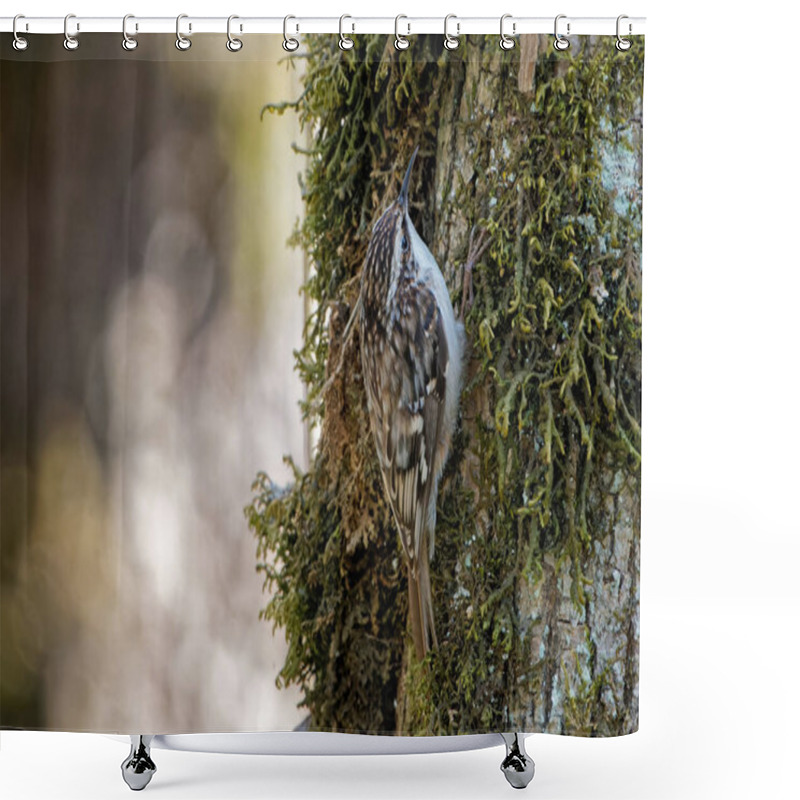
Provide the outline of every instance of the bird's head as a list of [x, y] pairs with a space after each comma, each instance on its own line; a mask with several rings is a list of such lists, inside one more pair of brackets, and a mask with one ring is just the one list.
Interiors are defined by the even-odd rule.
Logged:
[[407, 263], [413, 248], [416, 232], [409, 215], [409, 194], [411, 173], [419, 148], [418, 146], [414, 151], [408, 164], [398, 197], [385, 213], [390, 214], [392, 219], [393, 253], [393, 262], [398, 265], [403, 266]]
[[381, 292], [388, 291], [389, 286], [395, 284], [402, 271], [406, 269], [415, 251], [424, 246], [411, 221], [409, 213], [409, 193], [412, 168], [418, 151], [417, 147], [410, 158], [398, 196], [386, 209], [373, 227], [372, 236], [368, 250], [365, 274], [374, 275]]

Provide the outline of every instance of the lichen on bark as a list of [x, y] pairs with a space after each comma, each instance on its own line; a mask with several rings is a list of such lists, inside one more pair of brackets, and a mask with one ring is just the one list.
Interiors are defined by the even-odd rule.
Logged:
[[[641, 337], [641, 107], [643, 42], [620, 54], [610, 39], [587, 39], [566, 53], [556, 53], [541, 36], [508, 53], [499, 49], [496, 37], [463, 37], [458, 51], [443, 51], [439, 37], [418, 37], [410, 50], [397, 53], [383, 36], [358, 36], [354, 50], [342, 54], [331, 37], [309, 37], [302, 97], [294, 106], [311, 141], [303, 184], [305, 211], [292, 240], [305, 251], [313, 268], [305, 290], [313, 303], [296, 364], [309, 392], [302, 412], [320, 436], [311, 466], [283, 490], [259, 475], [247, 517], [258, 539], [259, 568], [272, 595], [262, 615], [285, 629], [290, 651], [278, 680], [301, 685], [314, 729], [425, 734], [520, 730], [602, 735], [627, 733], [637, 728]], [[359, 277], [372, 225], [396, 192], [405, 166], [415, 145], [421, 147], [411, 188], [411, 217], [439, 263], [457, 306], [471, 228], [486, 228], [492, 244], [474, 271], [475, 301], [466, 318], [469, 354], [458, 429], [439, 492], [436, 553], [431, 570], [439, 646], [419, 665], [409, 655], [404, 567], [398, 537], [384, 497], [366, 413], [357, 336], [343, 337], [359, 292]]]

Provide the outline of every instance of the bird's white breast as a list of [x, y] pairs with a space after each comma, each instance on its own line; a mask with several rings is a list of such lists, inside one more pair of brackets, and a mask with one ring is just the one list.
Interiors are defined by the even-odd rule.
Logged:
[[446, 376], [446, 430], [450, 433], [455, 423], [460, 395], [464, 352], [464, 332], [463, 325], [455, 320], [455, 315], [446, 283], [433, 255], [408, 218], [408, 226], [412, 241], [411, 246], [419, 271], [420, 279], [430, 287], [435, 296], [442, 319], [448, 347], [449, 358]]

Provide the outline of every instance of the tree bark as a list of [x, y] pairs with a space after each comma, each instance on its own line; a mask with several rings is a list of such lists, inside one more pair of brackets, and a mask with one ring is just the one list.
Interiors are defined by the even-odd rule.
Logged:
[[[610, 40], [586, 41], [577, 53], [555, 54], [539, 36], [522, 41], [521, 53], [501, 51], [494, 37], [474, 37], [444, 56], [438, 41], [419, 39], [416, 54], [379, 51], [375, 38], [345, 58], [313, 46], [299, 111], [316, 132], [306, 180], [307, 212], [298, 236], [317, 270], [307, 289], [321, 311], [311, 322], [298, 364], [310, 387], [309, 419], [322, 421], [317, 459], [305, 482], [285, 495], [261, 495], [276, 523], [250, 516], [266, 551], [277, 551], [285, 566], [267, 574], [267, 582], [285, 587], [266, 614], [286, 625], [294, 662], [288, 662], [282, 677], [303, 684], [314, 727], [441, 734], [498, 730], [548, 731], [581, 735], [622, 734], [638, 726], [639, 440], [641, 361], [641, 45], [621, 57]], [[356, 336], [343, 342], [345, 323], [354, 306], [369, 230], [396, 190], [410, 151], [421, 145], [410, 194], [412, 219], [434, 255], [458, 306], [471, 229], [485, 228], [492, 243], [474, 273], [475, 303], [466, 318], [469, 352], [459, 425], [439, 493], [436, 554], [431, 570], [439, 646], [419, 665], [410, 655], [399, 543], [384, 500], [365, 409]], [[362, 587], [346, 594], [303, 579], [309, 565], [289, 552], [289, 540], [313, 540], [328, 554], [336, 536], [336, 577]], [[335, 631], [326, 660], [308, 646], [307, 631], [321, 632], [316, 611], [293, 617], [297, 582], [329, 610]], [[337, 695], [378, 675], [382, 678], [344, 711], [319, 690], [320, 678]], [[323, 506], [336, 523], [316, 533]], [[387, 702], [387, 686], [396, 699], [396, 715]]]
[[[508, 708], [508, 723], [521, 729], [569, 733], [624, 732], [638, 727], [639, 561], [640, 482], [638, 468], [632, 475], [609, 458], [587, 476], [587, 513], [593, 520], [591, 546], [576, 556], [586, 581], [585, 598], [574, 602], [572, 561], [553, 552], [542, 553], [540, 577], [532, 581], [518, 581], [514, 591], [520, 620], [529, 620], [530, 654], [540, 676], [532, 697], [517, 695]], [[514, 90], [514, 72], [495, 43], [486, 38], [466, 65], [463, 80], [451, 80], [437, 133], [435, 186], [430, 199], [451, 198], [451, 202], [436, 204], [433, 250], [451, 288], [458, 285], [471, 223], [464, 210], [476, 206], [489, 215], [476, 175], [475, 154], [486, 150], [487, 138], [494, 143], [513, 142], [515, 150], [497, 164], [517, 162], [524, 143], [518, 118], [504, 110], [504, 97]], [[462, 427], [474, 440], [479, 418], [490, 426], [491, 386], [485, 382], [464, 394]], [[547, 48], [529, 44], [547, 37], [522, 37], [523, 62], [517, 66], [517, 76], [535, 74], [535, 61]], [[467, 450], [459, 466], [462, 480], [479, 495], [482, 488], [471, 479], [474, 461]], [[581, 449], [572, 428], [568, 457], [577, 461]], [[525, 269], [523, 248], [514, 253]], [[565, 62], [557, 61], [554, 70], [563, 72]], [[529, 52], [534, 63], [524, 61]], [[519, 230], [525, 220], [517, 217]]]

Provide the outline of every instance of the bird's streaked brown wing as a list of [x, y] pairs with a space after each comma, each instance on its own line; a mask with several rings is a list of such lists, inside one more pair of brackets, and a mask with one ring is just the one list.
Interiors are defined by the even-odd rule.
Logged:
[[431, 538], [434, 530], [428, 519], [435, 483], [434, 460], [444, 415], [444, 405], [449, 355], [441, 316], [434, 295], [425, 285], [415, 281], [398, 290], [397, 303], [383, 347], [372, 350], [373, 362], [367, 369], [367, 388], [377, 448], [387, 493], [400, 530], [403, 547], [412, 565], [417, 563], [423, 534], [428, 527]]

